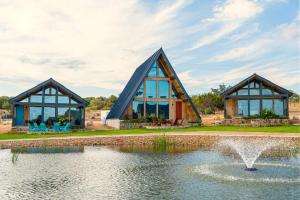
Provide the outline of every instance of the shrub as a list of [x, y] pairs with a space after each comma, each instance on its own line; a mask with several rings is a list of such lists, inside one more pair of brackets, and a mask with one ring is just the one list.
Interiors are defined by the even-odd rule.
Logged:
[[264, 119], [267, 119], [278, 118], [280, 117], [276, 115], [272, 110], [264, 109], [263, 109], [260, 114], [260, 117]]
[[206, 108], [205, 107], [204, 113], [207, 114], [214, 114], [214, 110], [210, 107]]

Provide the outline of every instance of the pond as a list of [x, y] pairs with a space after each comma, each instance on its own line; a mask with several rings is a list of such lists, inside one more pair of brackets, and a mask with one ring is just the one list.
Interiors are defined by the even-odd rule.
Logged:
[[10, 150], [0, 150], [0, 199], [132, 199], [275, 199], [300, 199], [300, 161], [299, 154], [288, 157], [263, 157], [258, 159], [255, 165], [259, 170], [255, 172], [245, 172], [242, 160], [236, 156], [232, 156], [212, 150], [177, 151], [173, 152], [137, 150], [122, 148], [113, 148], [101, 146], [87, 146], [73, 151], [50, 151], [30, 150], [17, 155]]

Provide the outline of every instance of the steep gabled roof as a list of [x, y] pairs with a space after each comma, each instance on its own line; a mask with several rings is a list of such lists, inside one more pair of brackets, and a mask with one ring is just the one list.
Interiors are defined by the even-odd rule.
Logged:
[[184, 94], [184, 95], [189, 102], [193, 110], [196, 114], [198, 118], [200, 118], [199, 114], [196, 109], [189, 96], [185, 90], [169, 61], [166, 56], [162, 48], [161, 48], [157, 51], [136, 69], [132, 76], [120, 95], [118, 99], [109, 113], [107, 117], [107, 119], [121, 119], [123, 116], [128, 107], [134, 98], [136, 94], [136, 93], [142, 84], [144, 79], [147, 75], [151, 68], [154, 63], [158, 60], [160, 56], [162, 56], [181, 88]]
[[22, 93], [17, 96], [10, 99], [9, 100], [11, 103], [19, 101], [34, 93], [39, 91], [45, 86], [52, 86], [57, 87], [60, 91], [69, 95], [69, 96], [85, 106], [89, 105], [88, 104], [88, 102], [86, 101], [78, 95], [73, 92], [58, 82], [51, 78], [47, 80], [26, 91]]
[[254, 81], [255, 80], [259, 82], [262, 81], [263, 84], [278, 91], [279, 92], [284, 94], [288, 94], [288, 96], [292, 96], [294, 94], [288, 90], [283, 88], [276, 84], [262, 77], [255, 73], [254, 74], [243, 80], [234, 86], [228, 89], [221, 94], [223, 96], [229, 95], [234, 92], [248, 84], [248, 82]]

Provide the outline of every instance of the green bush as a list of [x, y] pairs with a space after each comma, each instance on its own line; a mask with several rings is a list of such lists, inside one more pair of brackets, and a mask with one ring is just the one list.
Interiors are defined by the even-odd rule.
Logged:
[[260, 114], [260, 117], [264, 119], [267, 119], [278, 118], [280, 117], [276, 115], [272, 110], [264, 109], [263, 109]]
[[215, 111], [210, 107], [206, 108], [205, 107], [204, 114], [214, 114]]

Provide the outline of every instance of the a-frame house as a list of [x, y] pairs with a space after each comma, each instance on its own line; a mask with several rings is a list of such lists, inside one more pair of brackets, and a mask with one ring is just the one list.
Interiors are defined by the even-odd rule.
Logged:
[[162, 119], [168, 119], [172, 121], [179, 120], [186, 122], [194, 120], [200, 120], [200, 116], [174, 70], [162, 48], [157, 51], [137, 68], [108, 115], [106, 120], [115, 119], [135, 119], [147, 116], [155, 116]]

